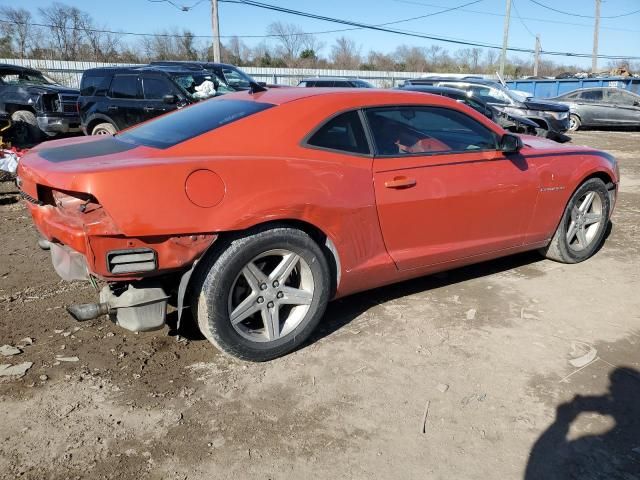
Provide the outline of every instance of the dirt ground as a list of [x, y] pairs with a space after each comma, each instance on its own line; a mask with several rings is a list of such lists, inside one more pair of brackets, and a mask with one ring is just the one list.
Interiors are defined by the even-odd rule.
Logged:
[[203, 339], [185, 340], [168, 329], [136, 335], [104, 321], [76, 324], [64, 310], [64, 304], [92, 301], [96, 294], [88, 284], [67, 284], [56, 278], [47, 253], [36, 248], [37, 235], [11, 184], [3, 184], [0, 196], [0, 345], [23, 345], [21, 354], [0, 358], [4, 364], [34, 363], [22, 378], [0, 378], [0, 478], [53, 479], [342, 479], [640, 479], [640, 132], [594, 132], [577, 133], [572, 141], [606, 150], [618, 157], [623, 176], [611, 234], [599, 254], [585, 263], [567, 266], [526, 254], [413, 281], [334, 301], [319, 332], [307, 346], [284, 358], [264, 364], [242, 363], [221, 355]]

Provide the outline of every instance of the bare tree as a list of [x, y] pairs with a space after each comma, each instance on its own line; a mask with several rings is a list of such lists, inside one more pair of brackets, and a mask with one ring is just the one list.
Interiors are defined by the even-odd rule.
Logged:
[[48, 24], [50, 44], [49, 49], [57, 51], [63, 60], [74, 60], [78, 59], [78, 55], [83, 38], [83, 31], [82, 24], [86, 23], [88, 15], [77, 8], [56, 2], [51, 5], [43, 8], [39, 8], [39, 12], [44, 22]]
[[238, 36], [233, 36], [223, 47], [223, 54], [222, 56], [224, 61], [237, 65], [243, 65], [248, 63], [251, 52], [249, 48]]
[[361, 62], [360, 49], [352, 39], [342, 36], [337, 39], [331, 50], [331, 59], [335, 67], [346, 69], [354, 69], [358, 68]]
[[26, 58], [35, 35], [34, 30], [31, 25], [32, 21], [32, 15], [28, 10], [21, 8], [4, 7], [0, 9], [0, 13], [9, 23], [2, 23], [1, 27], [2, 33], [9, 39], [11, 50], [20, 58]]
[[406, 71], [412, 71], [423, 72], [427, 70], [427, 61], [424, 48], [416, 47], [412, 47], [405, 45], [401, 45], [396, 48], [394, 55], [403, 66]]
[[267, 30], [269, 35], [273, 36], [278, 43], [277, 53], [283, 58], [287, 64], [294, 65], [299, 58], [301, 53], [304, 49], [307, 35], [297, 25], [285, 23], [279, 21], [270, 24]]

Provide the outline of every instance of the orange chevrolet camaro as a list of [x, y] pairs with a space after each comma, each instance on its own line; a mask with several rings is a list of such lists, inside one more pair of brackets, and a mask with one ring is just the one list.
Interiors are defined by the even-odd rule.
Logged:
[[109, 137], [88, 137], [46, 142], [31, 150], [20, 163], [17, 181], [37, 227], [50, 248], [55, 269], [64, 280], [106, 280], [97, 303], [67, 307], [78, 321], [108, 315], [119, 325], [135, 331], [162, 327], [169, 303], [177, 307], [179, 317], [188, 305], [203, 334], [221, 350], [240, 358], [262, 362], [284, 354], [301, 345], [320, 321], [330, 299], [410, 278], [528, 250], [539, 250], [549, 258], [570, 264], [586, 260], [601, 246], [616, 197], [619, 175], [616, 160], [608, 153], [572, 145], [561, 145], [545, 139], [511, 135], [474, 110], [445, 97], [405, 91], [287, 88], [267, 90], [255, 84], [252, 91], [226, 95], [173, 112]]

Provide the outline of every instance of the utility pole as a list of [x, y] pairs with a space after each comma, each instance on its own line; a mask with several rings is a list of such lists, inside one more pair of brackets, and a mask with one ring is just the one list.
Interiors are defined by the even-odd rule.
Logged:
[[504, 70], [506, 61], [506, 57], [508, 42], [509, 27], [510, 23], [511, 4], [511, 0], [506, 0], [506, 12], [504, 24], [503, 43], [500, 63], [500, 67], [499, 71], [500, 77], [504, 78]]
[[220, 63], [221, 61], [220, 36], [219, 25], [218, 4], [218, 0], [211, 0], [211, 17], [213, 40], [212, 38], [212, 42], [214, 62]]
[[538, 76], [539, 67], [540, 55], [541, 45], [540, 40], [540, 36], [538, 33], [536, 36], [535, 48], [534, 67], [533, 76]]
[[594, 35], [593, 42], [592, 65], [592, 73], [596, 73], [597, 69], [598, 49], [598, 42], [599, 32], [600, 18], [601, 0], [595, 0], [595, 16]]

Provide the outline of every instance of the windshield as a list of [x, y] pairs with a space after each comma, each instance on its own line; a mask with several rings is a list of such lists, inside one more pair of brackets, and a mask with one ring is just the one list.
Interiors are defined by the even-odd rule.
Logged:
[[255, 81], [245, 73], [238, 69], [228, 66], [222, 66], [222, 72], [229, 87], [235, 90], [245, 90], [250, 88], [250, 84]]
[[270, 104], [245, 100], [226, 100], [223, 97], [197, 103], [193, 105], [156, 118], [116, 135], [118, 139], [130, 143], [164, 149], [259, 112], [275, 106]]
[[53, 85], [57, 83], [38, 72], [24, 71], [22, 72], [8, 71], [0, 72], [0, 82], [7, 85]]
[[[214, 78], [216, 77], [206, 72], [198, 72], [194, 73], [190, 72], [191, 73], [171, 73], [170, 76], [183, 91], [192, 99], [202, 98], [198, 93], [205, 82], [209, 82], [213, 84], [213, 94], [215, 94], [219, 82]], [[212, 95], [206, 95], [209, 96], [214, 96]]]

